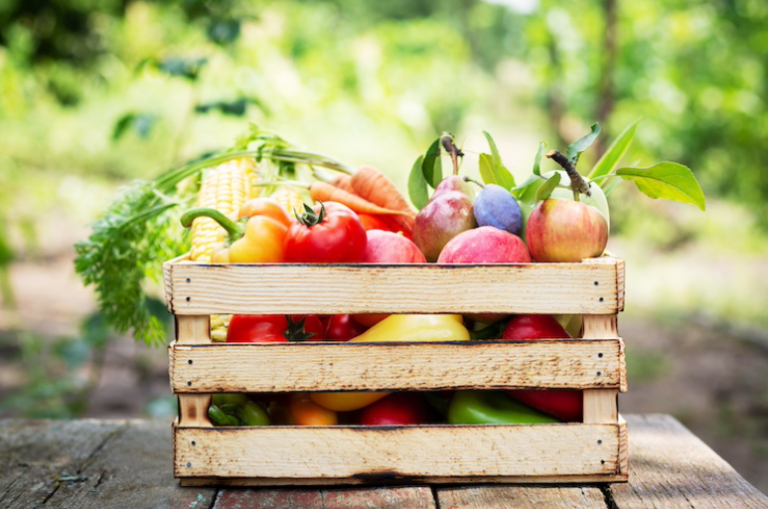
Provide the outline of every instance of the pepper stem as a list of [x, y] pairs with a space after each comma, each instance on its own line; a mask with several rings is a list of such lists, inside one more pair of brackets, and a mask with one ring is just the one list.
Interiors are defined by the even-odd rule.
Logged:
[[200, 207], [191, 209], [182, 215], [181, 220], [182, 226], [186, 228], [191, 227], [194, 220], [199, 217], [206, 217], [211, 218], [227, 231], [228, 236], [231, 243], [241, 238], [244, 234], [244, 229], [243, 225], [232, 220], [216, 209], [204, 207]]

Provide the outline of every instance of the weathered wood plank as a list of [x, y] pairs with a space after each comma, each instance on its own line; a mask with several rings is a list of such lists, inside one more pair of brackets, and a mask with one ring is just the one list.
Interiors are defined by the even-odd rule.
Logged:
[[455, 266], [430, 264], [389, 266], [368, 264], [346, 265], [210, 265], [186, 263], [169, 263], [165, 265], [167, 289], [170, 293], [170, 308], [176, 315], [196, 315], [221, 313], [262, 314], [301, 314], [310, 309], [318, 314], [371, 313], [569, 313], [573, 314], [592, 313], [605, 314], [616, 313], [620, 307], [616, 260], [606, 257], [606, 262], [595, 264], [580, 263]]
[[495, 486], [493, 487], [468, 487], [442, 488], [437, 490], [438, 505], [442, 509], [506, 509], [510, 508], [519, 509], [541, 509], [545, 508], [580, 509], [607, 509], [605, 498], [601, 490], [596, 487], [543, 487]]
[[384, 429], [351, 426], [325, 427], [304, 427], [274, 426], [259, 428], [176, 428], [175, 474], [181, 477], [221, 477], [310, 478], [404, 480], [426, 476], [446, 477], [481, 476], [539, 476], [613, 474], [617, 471], [620, 426], [608, 424], [557, 424], [553, 425], [485, 426], [411, 426]]
[[[193, 316], [176, 316], [177, 332], [177, 344], [185, 345], [198, 344], [210, 344], [210, 317], [206, 315], [197, 315]], [[196, 395], [182, 394], [179, 398], [179, 422], [183, 425], [205, 426], [209, 427], [213, 425], [208, 418], [207, 412], [211, 402], [211, 396], [207, 394]], [[170, 362], [170, 376], [174, 377], [174, 364]]]
[[4, 509], [28, 509], [32, 507], [41, 506], [70, 481], [57, 482], [61, 478], [78, 482], [87, 463], [108, 441], [124, 431], [126, 425], [122, 422], [98, 422], [89, 420], [73, 421], [7, 420], [0, 427], [0, 506]]
[[414, 477], [394, 479], [352, 478], [345, 479], [307, 478], [279, 479], [275, 478], [232, 478], [200, 477], [180, 478], [178, 483], [182, 486], [195, 487], [199, 486], [240, 487], [283, 487], [292, 486], [297, 487], [352, 486], [365, 485], [369, 486], [424, 485], [483, 485], [502, 484], [527, 485], [576, 485], [614, 483], [627, 482], [627, 475], [617, 474], [607, 474], [605, 475], [560, 475], [531, 477], [527, 476], [484, 477], [480, 476], [466, 477], [455, 476], [449, 477], [432, 477], [424, 478]]
[[[92, 456], [79, 473], [82, 481], [74, 483], [63, 483], [43, 507], [62, 509], [121, 509], [192, 508], [207, 509], [212, 505], [217, 490], [208, 488], [188, 489], [180, 487], [173, 477], [171, 468], [172, 458], [171, 426], [169, 422], [134, 420], [122, 422], [126, 426], [121, 433], [105, 443], [98, 453]], [[101, 423], [90, 421], [92, 426], [80, 431], [84, 434], [97, 433]], [[64, 434], [61, 440], [72, 439]]]
[[361, 390], [438, 390], [446, 388], [459, 389], [568, 388], [576, 389], [607, 388], [619, 389], [625, 368], [621, 339], [606, 340], [553, 340], [508, 342], [424, 343], [334, 343], [174, 345], [171, 352], [171, 385], [176, 393], [232, 392], [237, 391], [259, 392]]
[[431, 489], [427, 487], [399, 487], [395, 488], [345, 489], [320, 490], [316, 489], [282, 489], [238, 490], [224, 489], [220, 491], [212, 509], [357, 509], [366, 507], [380, 509], [434, 509], [435, 504]]
[[760, 492], [745, 480], [723, 459], [672, 417], [664, 415], [633, 416], [627, 416], [629, 430], [630, 464], [630, 482], [626, 485], [615, 485], [610, 488], [610, 497], [619, 509], [651, 508], [666, 509], [690, 508], [701, 509], [746, 508], [755, 509], [768, 507], [768, 497]]

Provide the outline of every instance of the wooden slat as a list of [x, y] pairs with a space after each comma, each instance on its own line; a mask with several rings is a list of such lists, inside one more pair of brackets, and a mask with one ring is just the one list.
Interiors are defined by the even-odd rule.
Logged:
[[300, 314], [309, 311], [320, 314], [367, 313], [563, 313], [568, 314], [597, 313], [616, 313], [619, 307], [616, 260], [607, 257], [605, 262], [594, 264], [580, 263], [455, 266], [443, 266], [434, 264], [412, 265], [378, 265], [368, 264], [346, 265], [209, 265], [186, 263], [166, 264], [164, 269], [170, 281], [170, 308], [176, 315], [193, 315], [223, 313], [260, 314]]
[[[596, 390], [584, 390], [584, 402], [583, 419], [585, 423], [618, 423], [618, 391], [614, 389], [600, 389]], [[618, 336], [618, 326], [616, 314], [604, 314], [602, 315], [583, 315], [583, 333], [585, 337], [596, 338], [612, 338]], [[626, 389], [626, 380], [625, 376], [620, 382], [620, 388]], [[588, 260], [584, 262], [589, 264], [593, 260]]]
[[[193, 395], [189, 394], [180, 394], [179, 398], [179, 422], [183, 425], [209, 427], [213, 425], [208, 418], [207, 411], [211, 401], [210, 394]], [[177, 344], [183, 345], [200, 344], [210, 344], [210, 317], [206, 315], [197, 315], [193, 316], [177, 316]], [[173, 356], [170, 356], [170, 375], [173, 376]]]
[[638, 509], [642, 508], [673, 509], [681, 508], [712, 509], [738, 508], [761, 509], [768, 508], [768, 497], [747, 482], [724, 460], [699, 439], [672, 417], [664, 415], [627, 416], [630, 432], [629, 445], [631, 454], [630, 469], [630, 483], [625, 486], [612, 486], [609, 493], [610, 501], [621, 509]]
[[442, 509], [468, 509], [472, 508], [493, 509], [536, 509], [551, 508], [608, 509], [602, 491], [596, 487], [555, 487], [492, 486], [490, 487], [462, 487], [442, 488], [437, 490], [438, 505]]
[[292, 478], [286, 479], [262, 478], [187, 477], [179, 479], [179, 486], [187, 486], [268, 487], [307, 486], [357, 486], [361, 485], [376, 486], [388, 486], [421, 484], [434, 485], [459, 484], [463, 485], [496, 484], [544, 485], [557, 484], [565, 485], [586, 484], [622, 483], [627, 482], [627, 475], [606, 474], [604, 475], [565, 475], [543, 476], [495, 476], [485, 477], [481, 476], [465, 477], [458, 476], [446, 477], [413, 477], [393, 479], [349, 478], [340, 479], [318, 478]]
[[357, 427], [304, 427], [274, 426], [259, 428], [175, 428], [175, 475], [183, 477], [269, 478], [286, 480], [309, 478], [320, 479], [405, 480], [427, 476], [437, 477], [611, 475], [617, 471], [620, 425], [557, 424], [553, 425], [479, 426], [409, 426], [393, 428]]
[[171, 385], [176, 393], [329, 391], [342, 390], [436, 390], [447, 389], [585, 388], [608, 387], [618, 388], [624, 371], [620, 339], [604, 340], [555, 340], [500, 342], [414, 343], [332, 343], [176, 345], [172, 347], [171, 366]]

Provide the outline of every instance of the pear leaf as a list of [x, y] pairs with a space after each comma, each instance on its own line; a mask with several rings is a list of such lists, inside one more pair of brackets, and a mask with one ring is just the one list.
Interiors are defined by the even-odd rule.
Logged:
[[440, 140], [439, 138], [431, 144], [423, 158], [422, 165], [424, 178], [428, 185], [435, 189], [442, 180], [442, 165], [440, 157]]
[[627, 126], [614, 140], [610, 146], [594, 166], [588, 176], [591, 179], [609, 174], [616, 166], [627, 151], [633, 140], [637, 126], [640, 120], [640, 117]]
[[409, 177], [408, 184], [408, 191], [410, 199], [414, 206], [419, 210], [427, 204], [429, 197], [427, 182], [423, 172], [423, 156], [419, 156], [412, 167]]
[[507, 168], [502, 166], [496, 167], [493, 163], [493, 156], [482, 152], [479, 157], [479, 169], [482, 179], [485, 184], [497, 184], [505, 189], [510, 190], [515, 187], [515, 183], [514, 178]]
[[561, 178], [561, 173], [556, 173], [546, 181], [539, 189], [536, 195], [536, 202], [548, 199], [552, 193], [559, 183]]
[[648, 168], [627, 167], [618, 169], [615, 174], [625, 180], [633, 180], [641, 192], [654, 199], [661, 198], [696, 205], [700, 210], [705, 211], [705, 197], [701, 188], [692, 171], [684, 165], [672, 162], [661, 162]]
[[579, 139], [569, 145], [566, 152], [566, 156], [575, 166], [578, 161], [579, 155], [592, 145], [595, 140], [599, 135], [601, 131], [600, 124], [596, 122], [591, 127], [591, 132]]

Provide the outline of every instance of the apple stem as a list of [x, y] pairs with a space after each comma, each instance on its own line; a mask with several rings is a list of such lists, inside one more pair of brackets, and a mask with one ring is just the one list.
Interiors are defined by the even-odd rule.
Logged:
[[575, 201], [579, 202], [579, 192], [591, 197], [590, 184], [580, 174], [568, 158], [557, 150], [552, 150], [546, 154], [546, 157], [552, 159], [560, 165], [567, 173], [571, 181], [571, 188], [573, 192]]
[[452, 160], [453, 168], [453, 175], [457, 177], [459, 170], [458, 157], [463, 157], [464, 153], [457, 147], [455, 146], [452, 134], [445, 132], [441, 138], [441, 144], [446, 151], [450, 154]]

